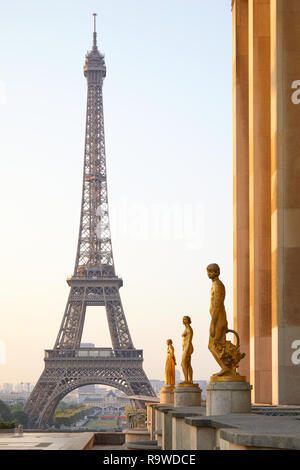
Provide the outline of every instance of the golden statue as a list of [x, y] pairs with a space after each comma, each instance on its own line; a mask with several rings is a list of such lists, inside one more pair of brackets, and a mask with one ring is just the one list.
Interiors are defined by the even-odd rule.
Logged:
[[139, 409], [135, 406], [131, 405], [126, 405], [125, 408], [126, 422], [130, 424], [130, 428], [141, 428], [145, 427], [145, 423], [147, 418], [145, 409]]
[[166, 363], [165, 368], [165, 384], [171, 387], [172, 388], [174, 388], [175, 384], [175, 371], [176, 359], [174, 353], [174, 349], [171, 338], [166, 341], [167, 346], [168, 346]]
[[[219, 373], [213, 375], [211, 379], [213, 381], [244, 381], [247, 379], [241, 376], [237, 373], [237, 369], [241, 360], [245, 357], [245, 353], [240, 353], [240, 343], [238, 334], [233, 330], [229, 330], [226, 316], [226, 312], [224, 304], [225, 296], [225, 287], [219, 278], [220, 272], [220, 267], [216, 264], [210, 264], [207, 268], [207, 275], [212, 280], [211, 299], [210, 312], [211, 318], [209, 342], [208, 348], [222, 369]], [[237, 343], [233, 344], [229, 341], [226, 340], [226, 334], [230, 332], [236, 336]]]
[[184, 382], [181, 383], [181, 385], [189, 384], [193, 384], [193, 370], [191, 366], [191, 356], [194, 350], [192, 343], [193, 334], [193, 330], [190, 325], [191, 325], [191, 318], [188, 316], [183, 316], [183, 324], [185, 325], [185, 329], [182, 335], [183, 341], [183, 351], [181, 365], [183, 371], [184, 377]]

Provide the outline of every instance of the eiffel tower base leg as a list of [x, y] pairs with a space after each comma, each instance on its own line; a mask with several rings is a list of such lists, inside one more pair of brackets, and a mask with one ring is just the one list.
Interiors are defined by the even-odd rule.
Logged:
[[152, 388], [142, 366], [143, 359], [141, 350], [116, 350], [105, 348], [92, 348], [86, 349], [63, 351], [46, 351], [45, 368], [40, 378], [26, 403], [24, 410], [29, 415], [29, 427], [37, 429], [49, 426], [53, 423], [53, 416], [55, 408], [62, 398], [75, 389], [90, 384], [99, 384], [116, 388], [128, 395], [134, 395], [155, 396]]

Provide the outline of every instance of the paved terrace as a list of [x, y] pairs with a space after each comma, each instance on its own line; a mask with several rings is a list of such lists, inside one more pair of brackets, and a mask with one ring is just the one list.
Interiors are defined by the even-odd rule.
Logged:
[[250, 448], [279, 449], [300, 450], [300, 417], [288, 416], [270, 416], [250, 414], [232, 414], [225, 416], [217, 416], [187, 417], [185, 420], [187, 424], [201, 428], [206, 427], [220, 430], [220, 438], [235, 445], [248, 447]]
[[[218, 439], [237, 447], [268, 449], [281, 449], [300, 450], [300, 407], [253, 407], [252, 413], [246, 414], [233, 414], [225, 416], [205, 416], [205, 407], [177, 408], [152, 404], [164, 414], [168, 414], [173, 418], [183, 419], [188, 427], [200, 430], [211, 429], [218, 435]], [[125, 450], [125, 435], [121, 432], [45, 432], [24, 432], [23, 437], [12, 433], [0, 434], [0, 450]], [[135, 444], [135, 449], [155, 449], [154, 443], [150, 442]], [[215, 448], [216, 442], [212, 444], [210, 448]]]
[[94, 439], [94, 432], [74, 433], [36, 433], [25, 433], [21, 436], [12, 433], [0, 434], [0, 450], [88, 450], [92, 448]]

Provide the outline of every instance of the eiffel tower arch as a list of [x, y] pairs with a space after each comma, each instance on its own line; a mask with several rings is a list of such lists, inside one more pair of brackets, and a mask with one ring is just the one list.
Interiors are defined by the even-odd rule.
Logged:
[[[99, 52], [97, 45], [96, 20], [94, 13], [93, 49], [86, 55], [84, 74], [87, 80], [87, 107], [81, 213], [76, 260], [73, 275], [67, 280], [70, 291], [62, 321], [53, 350], [45, 350], [45, 368], [34, 389], [26, 402], [24, 410], [29, 416], [30, 427], [38, 428], [50, 424], [57, 404], [63, 397], [76, 388], [90, 384], [100, 384], [114, 387], [129, 395], [156, 396], [143, 369], [143, 351], [134, 349], [121, 300], [119, 290], [124, 282], [115, 273], [111, 239], [108, 206], [102, 87], [106, 72], [104, 55]], [[112, 348], [80, 348], [87, 306], [105, 306], [112, 344]]]
[[143, 395], [155, 396], [147, 377], [142, 367], [143, 355], [141, 350], [130, 349], [116, 350], [108, 348], [82, 348], [71, 350], [45, 350], [45, 368], [39, 380], [26, 403], [24, 410], [30, 415], [30, 425], [39, 428], [51, 423], [54, 410], [61, 399], [73, 390], [82, 386], [92, 384], [99, 384], [114, 387], [129, 395]]

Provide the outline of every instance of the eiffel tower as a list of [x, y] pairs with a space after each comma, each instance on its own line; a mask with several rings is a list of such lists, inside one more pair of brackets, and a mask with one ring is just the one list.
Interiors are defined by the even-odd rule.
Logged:
[[[86, 55], [84, 74], [87, 80], [87, 102], [85, 148], [80, 226], [74, 274], [67, 281], [70, 288], [69, 296], [60, 329], [53, 350], [45, 350], [45, 367], [43, 372], [25, 405], [24, 410], [29, 416], [30, 427], [39, 428], [51, 424], [54, 411], [58, 403], [66, 394], [79, 387], [90, 384], [101, 384], [114, 387], [129, 395], [156, 396], [143, 369], [143, 351], [134, 348], [118, 290], [124, 283], [115, 273], [110, 230], [108, 206], [102, 89], [106, 71], [104, 55], [99, 52], [97, 45], [96, 14], [94, 15], [93, 49]], [[112, 348], [85, 348], [80, 347], [87, 306], [105, 306], [112, 344]]]

